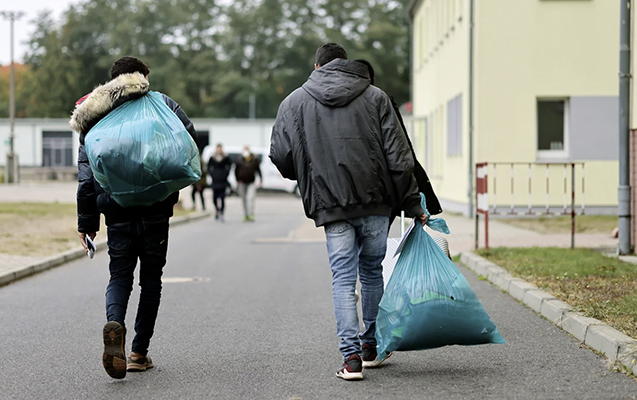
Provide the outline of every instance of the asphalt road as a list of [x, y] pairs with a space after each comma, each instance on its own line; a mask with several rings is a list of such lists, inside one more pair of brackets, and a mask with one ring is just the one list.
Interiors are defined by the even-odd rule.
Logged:
[[[0, 399], [407, 399], [637, 399], [637, 384], [632, 378], [609, 370], [604, 361], [577, 341], [485, 281], [480, 281], [470, 272], [463, 270], [508, 344], [450, 348], [397, 354], [381, 369], [367, 371], [363, 382], [345, 382], [333, 376], [340, 364], [331, 298], [330, 275], [324, 243], [253, 243], [257, 238], [286, 237], [303, 219], [296, 199], [270, 197], [262, 201], [255, 224], [242, 224], [236, 211], [225, 225], [209, 219], [172, 229], [166, 277], [161, 307], [155, 335], [149, 350], [157, 367], [144, 373], [130, 374], [121, 382], [108, 378], [101, 365], [101, 329], [104, 323], [104, 291], [108, 278], [106, 253], [97, 254], [94, 260], [83, 259], [0, 289]], [[131, 300], [127, 324], [132, 328], [138, 287]], [[199, 278], [189, 283], [176, 278]]]

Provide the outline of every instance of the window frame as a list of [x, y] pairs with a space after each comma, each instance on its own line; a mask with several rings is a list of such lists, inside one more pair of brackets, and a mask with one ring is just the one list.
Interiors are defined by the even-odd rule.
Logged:
[[[537, 97], [535, 104], [535, 119], [536, 125], [535, 148], [538, 161], [543, 161], [566, 160], [569, 158], [570, 128], [570, 101], [569, 97]], [[544, 102], [546, 101], [564, 101], [564, 123], [563, 130], [564, 134], [563, 141], [563, 150], [539, 150], [539, 134], [540, 136], [539, 127], [539, 102]]]

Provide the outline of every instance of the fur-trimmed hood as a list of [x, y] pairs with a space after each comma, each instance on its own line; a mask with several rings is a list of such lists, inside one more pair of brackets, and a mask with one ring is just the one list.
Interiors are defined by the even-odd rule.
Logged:
[[149, 81], [140, 73], [136, 72], [129, 74], [123, 74], [108, 82], [95, 88], [85, 99], [77, 104], [71, 118], [70, 123], [71, 129], [79, 133], [82, 140], [88, 131], [110, 112], [125, 102], [145, 95], [149, 90]]

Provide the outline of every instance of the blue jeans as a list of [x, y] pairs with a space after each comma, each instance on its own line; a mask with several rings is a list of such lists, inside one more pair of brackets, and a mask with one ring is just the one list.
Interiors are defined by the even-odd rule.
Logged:
[[140, 264], [139, 283], [141, 290], [135, 325], [136, 334], [132, 344], [132, 351], [143, 355], [147, 354], [149, 343], [153, 334], [161, 297], [163, 267], [166, 263], [169, 224], [167, 216], [160, 215], [151, 217], [139, 217], [127, 222], [113, 224], [107, 227], [108, 236], [110, 280], [106, 292], [106, 312], [108, 321], [116, 321], [124, 325], [129, 298], [133, 288], [134, 272], [139, 258]]
[[[361, 354], [361, 341], [376, 347], [375, 330], [376, 319], [383, 290], [382, 261], [385, 257], [389, 224], [389, 217], [383, 216], [369, 216], [331, 223], [325, 226], [328, 254], [332, 275], [332, 288], [333, 300], [337, 325], [337, 334], [341, 341], [339, 347], [345, 359], [354, 354]], [[359, 275], [362, 288], [362, 305], [364, 329], [359, 336], [359, 321], [355, 297], [355, 291], [357, 275]]]

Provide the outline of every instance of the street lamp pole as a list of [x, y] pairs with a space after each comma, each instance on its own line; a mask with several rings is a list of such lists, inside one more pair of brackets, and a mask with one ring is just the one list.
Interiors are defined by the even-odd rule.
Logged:
[[10, 151], [7, 156], [7, 160], [5, 168], [5, 182], [9, 183], [13, 183], [17, 182], [18, 168], [18, 164], [16, 161], [16, 155], [14, 151], [15, 127], [15, 74], [14, 51], [14, 22], [24, 16], [24, 12], [8, 11], [0, 11], [0, 15], [9, 20], [10, 22], [10, 55], [11, 59], [10, 70], [10, 135], [9, 137]]

